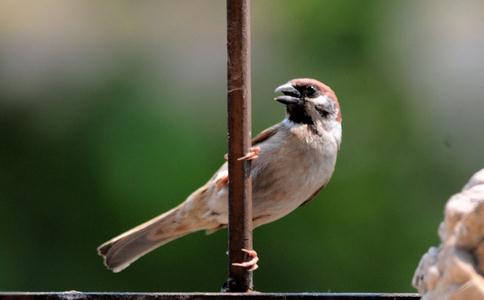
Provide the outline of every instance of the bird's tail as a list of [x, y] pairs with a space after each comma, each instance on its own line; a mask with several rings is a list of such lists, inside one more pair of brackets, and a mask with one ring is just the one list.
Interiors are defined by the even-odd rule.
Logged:
[[114, 272], [120, 272], [142, 256], [155, 249], [173, 240], [193, 232], [210, 228], [210, 224], [205, 224], [203, 218], [199, 218], [197, 212], [201, 212], [191, 200], [196, 199], [189, 199], [177, 207], [134, 228], [106, 242], [97, 248], [98, 254], [104, 258], [104, 263], [106, 267]]

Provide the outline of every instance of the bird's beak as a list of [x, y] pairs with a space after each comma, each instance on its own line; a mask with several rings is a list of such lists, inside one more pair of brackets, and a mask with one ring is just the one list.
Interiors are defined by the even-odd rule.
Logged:
[[287, 83], [280, 86], [275, 89], [275, 92], [278, 93], [280, 92], [284, 94], [275, 98], [275, 100], [286, 105], [300, 105], [304, 103], [304, 101], [299, 97], [301, 97], [301, 93], [292, 85], [289, 83]]

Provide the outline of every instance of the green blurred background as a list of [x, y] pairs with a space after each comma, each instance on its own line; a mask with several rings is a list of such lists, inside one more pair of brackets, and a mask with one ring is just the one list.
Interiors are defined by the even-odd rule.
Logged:
[[[29, 1], [4, 0], [0, 2], [0, 290], [46, 291], [51, 290], [116, 291], [218, 291], [226, 277], [226, 231], [210, 235], [197, 233], [167, 245], [141, 259], [122, 273], [112, 274], [104, 268], [95, 250], [100, 243], [176, 205], [211, 176], [221, 163], [226, 152], [225, 39], [225, 1], [63, 1], [59, 0]], [[255, 246], [262, 260], [255, 277], [256, 289], [263, 291], [369, 291], [396, 292], [413, 291], [409, 283], [422, 253], [438, 242], [437, 231], [446, 199], [461, 188], [472, 173], [484, 165], [483, 113], [484, 41], [484, 3], [480, 1], [384, 1], [332, 0], [310, 1], [269, 0], [252, 2], [253, 92], [253, 134], [283, 119], [283, 107], [272, 100], [274, 87], [296, 77], [313, 77], [325, 82], [337, 91], [343, 110], [343, 142], [335, 174], [329, 186], [314, 201], [281, 220], [255, 230]]]

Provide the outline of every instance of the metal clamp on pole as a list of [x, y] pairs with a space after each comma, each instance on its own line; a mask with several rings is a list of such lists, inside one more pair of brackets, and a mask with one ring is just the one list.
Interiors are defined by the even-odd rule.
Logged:
[[227, 49], [228, 57], [227, 68], [228, 84], [227, 88], [228, 114], [228, 140], [229, 190], [229, 277], [223, 289], [230, 292], [246, 292], [252, 289], [252, 273], [245, 268], [235, 266], [231, 263], [246, 261], [249, 257], [240, 249], [252, 249], [252, 184], [250, 174], [251, 160], [237, 160], [248, 152], [251, 145], [251, 95], [250, 72], [250, 0], [227, 0]]

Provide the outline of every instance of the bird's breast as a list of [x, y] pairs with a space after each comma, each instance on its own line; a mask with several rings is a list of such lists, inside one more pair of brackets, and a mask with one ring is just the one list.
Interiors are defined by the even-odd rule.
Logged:
[[270, 215], [261, 224], [275, 220], [287, 214], [299, 206], [324, 185], [329, 181], [334, 169], [336, 158], [337, 146], [332, 142], [325, 143], [321, 141], [308, 141], [290, 134], [276, 137], [267, 143], [261, 144], [261, 152], [258, 159], [254, 162], [252, 170], [253, 182], [253, 209], [255, 218]]

